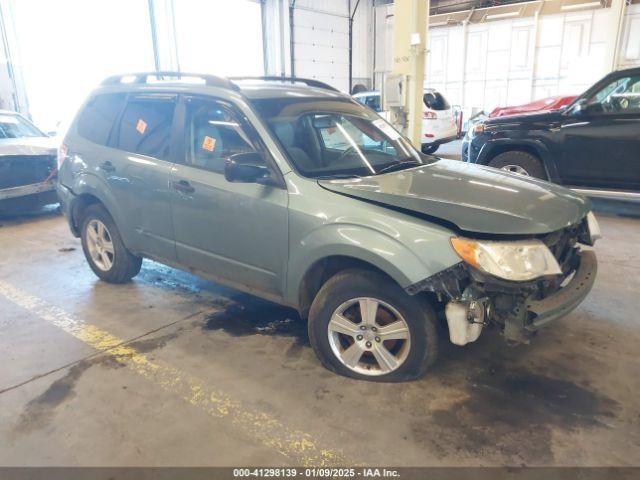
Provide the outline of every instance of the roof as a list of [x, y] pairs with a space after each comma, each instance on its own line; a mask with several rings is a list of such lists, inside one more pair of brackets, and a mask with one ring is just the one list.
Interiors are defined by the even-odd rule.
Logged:
[[299, 97], [318, 98], [348, 98], [348, 96], [329, 85], [318, 80], [298, 78], [270, 76], [264, 77], [235, 77], [226, 78], [206, 74], [179, 72], [162, 72], [143, 72], [111, 76], [102, 82], [101, 87], [117, 91], [139, 91], [154, 90], [158, 88], [175, 90], [184, 92], [193, 91], [202, 91], [203, 89], [212, 88], [229, 92], [240, 92], [249, 99]]
[[249, 80], [235, 80], [234, 82], [240, 89], [241, 93], [250, 99], [281, 98], [293, 97], [300, 98], [306, 97], [309, 98], [344, 98], [349, 96], [346, 94], [328, 89], [303, 85], [286, 81], [271, 81]]

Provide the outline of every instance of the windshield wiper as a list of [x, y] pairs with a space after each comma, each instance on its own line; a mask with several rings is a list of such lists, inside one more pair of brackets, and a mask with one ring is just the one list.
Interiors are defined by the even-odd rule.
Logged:
[[415, 166], [419, 165], [423, 165], [424, 163], [418, 160], [414, 159], [408, 159], [391, 164], [384, 167], [376, 172], [376, 174], [380, 174], [396, 170], [401, 170], [406, 168], [412, 165]]
[[330, 175], [323, 175], [314, 177], [314, 179], [319, 180], [343, 179], [363, 178], [359, 175], [351, 174], [332, 174]]

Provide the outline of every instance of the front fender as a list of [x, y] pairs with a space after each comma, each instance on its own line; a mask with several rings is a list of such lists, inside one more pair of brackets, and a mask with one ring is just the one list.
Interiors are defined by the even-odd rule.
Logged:
[[450, 235], [441, 234], [426, 243], [425, 255], [419, 255], [401, 242], [389, 235], [369, 227], [351, 224], [330, 224], [315, 230], [293, 246], [290, 252], [285, 297], [290, 304], [298, 304], [300, 286], [305, 275], [314, 264], [323, 259], [335, 256], [345, 256], [369, 263], [384, 272], [392, 278], [403, 288], [430, 276], [460, 261], [452, 248], [450, 242]]
[[556, 165], [553, 160], [553, 156], [546, 143], [540, 139], [534, 139], [494, 138], [490, 138], [482, 146], [477, 158], [477, 163], [487, 165], [494, 156], [497, 150], [505, 151], [505, 146], [510, 150], [516, 150], [520, 149], [527, 150], [533, 150], [541, 160], [550, 180], [557, 183], [559, 179]]

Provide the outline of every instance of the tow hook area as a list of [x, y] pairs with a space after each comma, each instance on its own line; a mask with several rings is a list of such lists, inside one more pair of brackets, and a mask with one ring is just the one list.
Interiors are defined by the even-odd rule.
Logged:
[[450, 301], [445, 308], [445, 313], [449, 329], [450, 339], [453, 344], [462, 346], [475, 341], [479, 338], [483, 327], [487, 324], [487, 298], [464, 300], [464, 294], [462, 299]]

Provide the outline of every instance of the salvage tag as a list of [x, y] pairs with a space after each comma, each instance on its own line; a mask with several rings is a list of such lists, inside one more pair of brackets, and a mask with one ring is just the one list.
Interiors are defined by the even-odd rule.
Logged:
[[136, 126], [136, 129], [141, 135], [144, 134], [147, 128], [147, 123], [142, 119], [138, 119]]
[[203, 149], [208, 151], [213, 152], [215, 148], [216, 141], [213, 137], [207, 136], [205, 136], [204, 139], [202, 146]]

